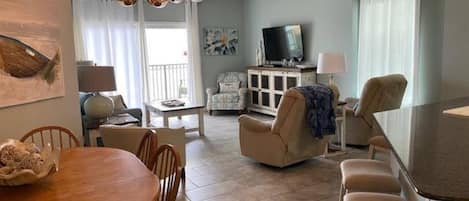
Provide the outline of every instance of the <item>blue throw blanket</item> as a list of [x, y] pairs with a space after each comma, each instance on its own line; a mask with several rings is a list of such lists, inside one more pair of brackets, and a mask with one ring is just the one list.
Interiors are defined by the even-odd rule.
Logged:
[[312, 136], [317, 138], [322, 139], [324, 135], [331, 135], [335, 134], [336, 130], [335, 115], [333, 103], [334, 99], [334, 94], [332, 90], [328, 87], [320, 84], [315, 85], [298, 87], [294, 88], [303, 94], [305, 98], [306, 110], [307, 110], [306, 115], [308, 125], [312, 130]]

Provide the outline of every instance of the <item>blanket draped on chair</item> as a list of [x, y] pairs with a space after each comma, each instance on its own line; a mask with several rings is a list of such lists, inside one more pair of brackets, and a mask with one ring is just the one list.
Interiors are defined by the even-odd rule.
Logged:
[[335, 114], [333, 105], [334, 99], [334, 94], [332, 90], [328, 87], [324, 85], [318, 84], [313, 85], [297, 87], [295, 89], [302, 93], [305, 98], [306, 109], [308, 110], [306, 113], [306, 120], [308, 125], [312, 130], [312, 136], [317, 138], [322, 139], [324, 135], [334, 135], [336, 132]]

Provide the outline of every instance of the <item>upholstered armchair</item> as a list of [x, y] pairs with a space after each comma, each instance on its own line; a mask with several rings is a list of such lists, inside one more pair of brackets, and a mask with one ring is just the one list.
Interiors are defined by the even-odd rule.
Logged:
[[217, 79], [217, 88], [207, 88], [207, 109], [211, 115], [213, 110], [237, 110], [241, 112], [246, 109], [247, 89], [247, 77], [246, 73], [238, 72], [227, 72], [219, 75]]
[[185, 167], [186, 159], [185, 155], [186, 155], [185, 147], [186, 143], [185, 138], [185, 132], [184, 128], [177, 129], [163, 128], [151, 128], [131, 127], [108, 125], [100, 126], [99, 131], [103, 141], [104, 146], [114, 148], [125, 150], [132, 153], [136, 154], [139, 147], [141, 141], [146, 132], [150, 129], [155, 130], [157, 136], [158, 142], [158, 146], [165, 144], [172, 144], [179, 153], [180, 154], [182, 166]]
[[368, 145], [370, 137], [381, 135], [376, 128], [377, 124], [373, 114], [379, 112], [396, 109], [400, 108], [404, 95], [407, 84], [406, 78], [403, 75], [397, 74], [385, 76], [372, 78], [366, 82], [360, 99], [350, 98], [345, 99], [347, 103], [346, 108], [346, 119], [347, 123], [346, 128], [346, 143], [354, 145]]
[[[306, 113], [305, 99], [302, 93], [294, 89], [289, 89], [283, 96], [280, 102], [276, 117], [273, 122], [263, 122], [247, 115], [242, 115], [239, 119], [239, 134], [241, 151], [242, 155], [249, 157], [268, 165], [279, 167], [283, 167], [309, 159], [313, 157], [325, 154], [327, 145], [331, 137], [327, 136], [322, 139], [317, 139], [311, 135], [311, 130], [307, 125], [305, 111]], [[338, 98], [336, 93], [335, 99]]]

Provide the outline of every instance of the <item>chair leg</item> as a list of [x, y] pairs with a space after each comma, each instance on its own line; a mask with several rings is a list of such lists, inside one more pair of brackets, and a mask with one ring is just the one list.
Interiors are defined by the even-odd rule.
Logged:
[[181, 177], [183, 183], [185, 184], [186, 180], [186, 177], [185, 168], [182, 168]]
[[374, 145], [370, 145], [369, 148], [369, 159], [375, 159], [376, 151], [376, 149]]
[[210, 116], [212, 116], [213, 112], [213, 110], [210, 110], [208, 111]]
[[341, 184], [339, 197], [339, 201], [343, 201], [345, 194], [345, 188], [343, 184]]

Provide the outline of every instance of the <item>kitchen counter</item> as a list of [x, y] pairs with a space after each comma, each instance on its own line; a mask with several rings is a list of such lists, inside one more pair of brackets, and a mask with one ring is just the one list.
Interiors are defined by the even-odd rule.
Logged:
[[444, 109], [445, 110], [469, 105], [469, 97], [437, 103], [389, 111], [385, 112], [375, 113], [375, 116], [380, 128], [392, 146], [392, 151], [399, 163], [400, 167], [404, 174], [410, 181], [413, 188], [417, 193], [426, 198], [436, 200], [469, 200], [469, 119], [465, 117], [452, 116], [447, 114], [443, 114]]

